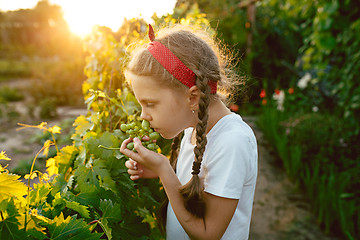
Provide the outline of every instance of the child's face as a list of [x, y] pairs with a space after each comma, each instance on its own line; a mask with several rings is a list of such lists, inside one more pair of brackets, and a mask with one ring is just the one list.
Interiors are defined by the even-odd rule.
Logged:
[[160, 133], [162, 137], [169, 139], [173, 138], [186, 128], [194, 125], [194, 116], [189, 107], [189, 102], [186, 91], [178, 90], [174, 90], [160, 85], [157, 81], [150, 77], [132, 75], [131, 82], [134, 93], [142, 108], [141, 118], [150, 122], [151, 126], [156, 131]]

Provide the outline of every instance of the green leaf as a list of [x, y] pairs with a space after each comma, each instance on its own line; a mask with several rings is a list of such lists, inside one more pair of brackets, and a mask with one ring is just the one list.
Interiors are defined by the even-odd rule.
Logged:
[[103, 219], [99, 221], [98, 222], [105, 233], [108, 239], [111, 240], [112, 238], [112, 233], [111, 235], [112, 229], [108, 226], [108, 222], [107, 219]]
[[[99, 143], [104, 146], [109, 147], [115, 148], [120, 147], [120, 145], [119, 141], [112, 133], [108, 132], [104, 132], [100, 138], [99, 139]], [[112, 150], [104, 149], [100, 149], [103, 150], [99, 152], [101, 152], [101, 156], [97, 156], [102, 159], [106, 159], [110, 158], [114, 156], [114, 151]]]
[[77, 168], [75, 172], [75, 176], [77, 180], [77, 182], [81, 191], [86, 191], [86, 187], [94, 185], [96, 187], [100, 186], [106, 188], [114, 189], [115, 187], [115, 183], [111, 178], [104, 161], [99, 159], [95, 159], [92, 165], [90, 162], [88, 165], [89, 166], [81, 165]]
[[110, 221], [111, 222], [118, 222], [121, 217], [121, 206], [118, 204], [117, 203], [113, 204], [114, 203], [110, 200], [112, 199], [105, 199], [100, 201], [100, 209], [102, 212], [102, 219], [106, 219]]
[[320, 47], [324, 48], [328, 50], [333, 50], [336, 45], [336, 41], [334, 37], [329, 34], [325, 34], [320, 36], [318, 41], [320, 46]]
[[89, 206], [93, 206], [97, 208], [101, 207], [100, 206], [100, 199], [112, 199], [112, 200], [120, 203], [121, 199], [117, 197], [113, 191], [102, 188], [101, 187], [97, 188], [94, 187], [92, 191], [86, 192], [82, 192], [69, 198], [74, 201], [78, 202], [83, 205]]
[[54, 218], [54, 220], [50, 223], [42, 223], [43, 226], [48, 228], [49, 235], [51, 240], [69, 240], [88, 239], [86, 240], [99, 239], [104, 234], [100, 233], [91, 233], [90, 226], [81, 219], [77, 219], [75, 215], [71, 217], [70, 216], [64, 219], [62, 212], [59, 217]]
[[0, 204], [0, 239], [3, 240], [22, 239], [26, 239], [26, 236], [24, 231], [19, 229], [20, 224], [18, 221], [16, 217], [20, 215], [15, 207], [13, 199], [11, 197], [10, 201], [6, 200], [1, 201]]
[[79, 213], [80, 213], [81, 216], [85, 218], [89, 218], [90, 216], [89, 217], [89, 212], [88, 207], [85, 206], [80, 204], [80, 203], [72, 201], [69, 201], [65, 200], [66, 204], [66, 207], [71, 209]]
[[144, 208], [138, 208], [138, 211], [137, 209], [136, 213], [138, 216], [143, 218], [143, 222], [146, 223], [147, 223], [152, 227], [150, 228], [155, 228], [156, 224], [156, 220], [155, 218], [148, 209]]
[[121, 239], [136, 239], [143, 236], [148, 236], [150, 233], [150, 227], [147, 223], [143, 223], [143, 219], [139, 217], [134, 214], [126, 214], [128, 215], [124, 216], [124, 220], [120, 225], [119, 232]]
[[28, 229], [26, 233], [27, 235], [26, 240], [33, 240], [31, 239], [38, 240], [44, 240], [49, 238], [43, 233], [35, 229], [29, 229], [29, 231]]
[[31, 205], [36, 206], [41, 203], [45, 202], [46, 199], [49, 193], [51, 192], [52, 188], [50, 184], [48, 183], [42, 184], [44, 183], [40, 183], [38, 184], [34, 184], [34, 190], [30, 192], [30, 201]]

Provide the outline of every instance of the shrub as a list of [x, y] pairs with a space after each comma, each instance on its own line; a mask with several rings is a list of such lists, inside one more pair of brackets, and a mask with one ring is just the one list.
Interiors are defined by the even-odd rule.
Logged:
[[0, 88], [0, 99], [2, 99], [2, 101], [14, 102], [15, 101], [20, 101], [24, 99], [24, 95], [16, 88], [11, 88], [7, 86], [3, 86], [1, 87]]

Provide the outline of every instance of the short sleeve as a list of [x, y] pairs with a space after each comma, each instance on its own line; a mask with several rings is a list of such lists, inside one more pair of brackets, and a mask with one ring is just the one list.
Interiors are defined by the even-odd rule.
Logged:
[[256, 174], [256, 170], [254, 165], [256, 161], [255, 156], [256, 144], [252, 138], [241, 132], [234, 131], [236, 132], [228, 132], [217, 138], [207, 146], [205, 157], [205, 170], [204, 182], [205, 192], [222, 197], [236, 199], [240, 199], [244, 185], [248, 184], [252, 181]]

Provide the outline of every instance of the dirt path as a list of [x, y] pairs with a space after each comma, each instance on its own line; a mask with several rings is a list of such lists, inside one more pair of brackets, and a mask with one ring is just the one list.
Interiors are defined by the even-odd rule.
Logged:
[[282, 169], [277, 166], [274, 156], [269, 153], [269, 147], [260, 130], [256, 127], [254, 118], [243, 118], [253, 129], [257, 138], [259, 150], [259, 164], [257, 184], [255, 194], [252, 219], [250, 230], [250, 240], [337, 240], [324, 235], [316, 224], [316, 220], [313, 215], [309, 212], [310, 207], [303, 197], [301, 193], [297, 190], [295, 185], [291, 183]]
[[1, 106], [0, 110], [11, 111], [16, 112], [16, 117], [8, 117], [3, 113], [4, 116], [0, 115], [0, 151], [6, 151], [7, 156], [13, 159], [7, 163], [10, 170], [17, 166], [22, 161], [32, 162], [37, 152], [41, 149], [43, 145], [32, 140], [33, 136], [40, 130], [32, 128], [23, 129], [19, 131], [16, 130], [20, 127], [16, 123], [21, 123], [33, 125], [37, 125], [44, 121], [48, 123], [48, 126], [58, 125], [64, 120], [68, 118], [74, 118], [82, 114], [86, 115], [85, 105], [83, 108], [66, 106], [62, 107], [57, 107], [57, 117], [53, 119], [47, 120], [42, 119], [39, 117], [40, 107], [36, 107], [30, 112], [29, 106], [33, 101], [32, 96], [28, 93], [35, 80], [33, 79], [23, 79], [14, 79], [4, 82], [0, 82], [0, 87], [6, 86], [10, 88], [15, 88], [23, 94], [24, 98], [22, 101], [12, 102], [7, 103], [5, 106]]
[[[13, 159], [7, 163], [10, 170], [17, 166], [20, 161], [25, 161], [32, 162], [32, 160], [35, 156], [37, 152], [41, 149], [43, 145], [32, 140], [35, 134], [39, 132], [39, 129], [33, 128], [28, 128], [17, 131], [20, 126], [17, 125], [18, 122], [33, 125], [41, 124], [41, 120], [28, 119], [21, 117], [17, 121], [13, 121], [5, 123], [0, 127], [0, 151], [6, 151], [7, 156]], [[63, 120], [70, 118], [74, 118], [82, 114], [86, 115], [87, 111], [85, 108], [63, 107], [58, 107], [57, 112], [58, 118], [46, 121], [49, 126], [59, 125]], [[15, 103], [14, 108], [21, 112], [21, 103]]]

